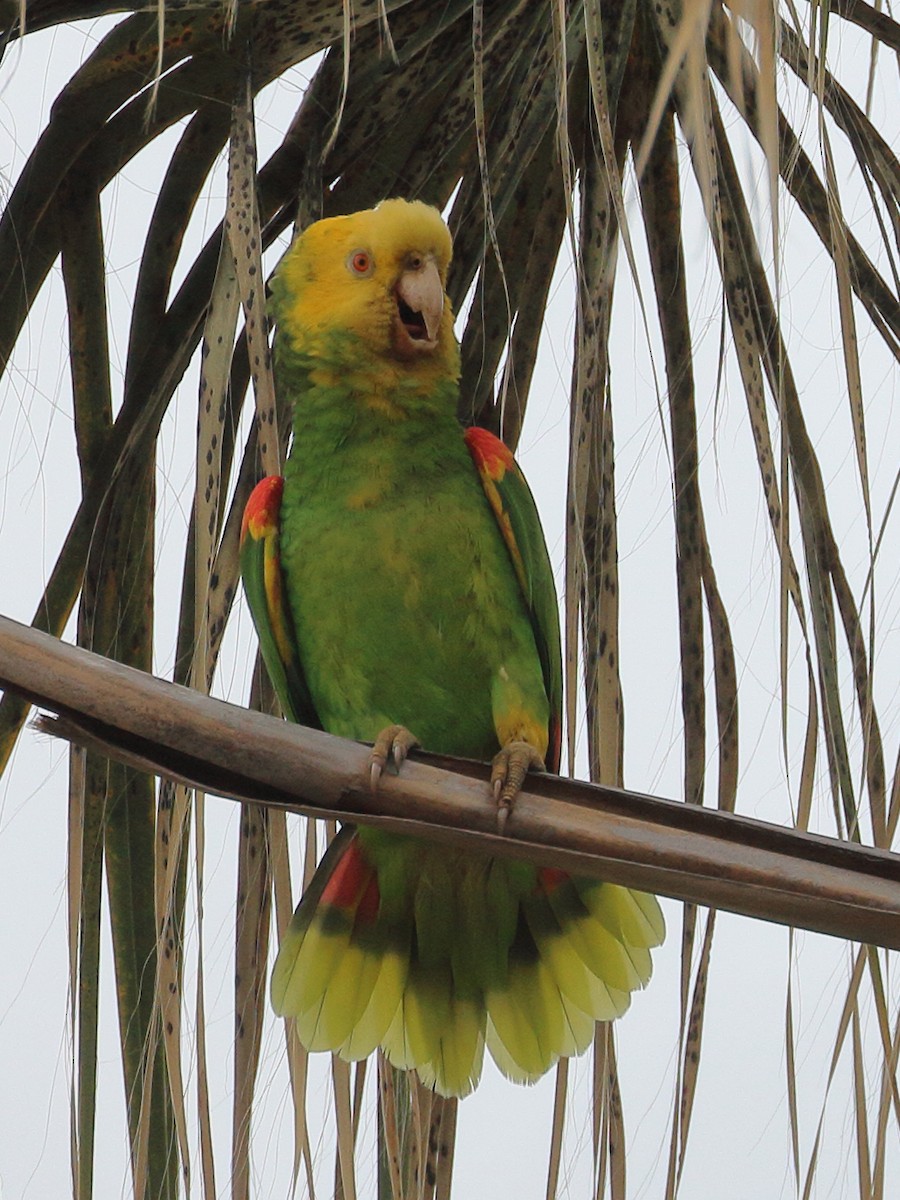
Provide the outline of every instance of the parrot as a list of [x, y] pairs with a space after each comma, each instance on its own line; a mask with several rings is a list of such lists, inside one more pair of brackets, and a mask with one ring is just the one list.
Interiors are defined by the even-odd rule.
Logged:
[[[268, 476], [256, 485], [244, 509], [240, 547], [241, 572], [263, 659], [287, 719], [372, 745], [371, 784], [401, 765], [412, 748], [492, 762], [491, 781], [501, 831], [528, 770], [559, 771], [563, 685], [557, 600], [550, 561], [533, 496], [509, 448], [489, 430], [459, 423], [460, 355], [446, 283], [453, 250], [450, 232], [439, 211], [419, 200], [389, 199], [366, 211], [320, 219], [297, 235], [271, 277], [275, 386], [293, 405], [293, 433], [283, 476]], [[465, 1097], [481, 1079], [485, 1047], [507, 1078], [534, 1083], [562, 1057], [582, 1053], [592, 1041], [596, 1023], [620, 1016], [651, 974], [651, 951], [664, 937], [664, 921], [655, 896], [548, 867], [371, 828], [346, 825], [330, 843], [281, 941], [269, 988], [275, 1012], [294, 1019], [299, 1040], [311, 1051], [332, 1051], [352, 1063], [380, 1049], [394, 1067], [412, 1070], [441, 1096]]]

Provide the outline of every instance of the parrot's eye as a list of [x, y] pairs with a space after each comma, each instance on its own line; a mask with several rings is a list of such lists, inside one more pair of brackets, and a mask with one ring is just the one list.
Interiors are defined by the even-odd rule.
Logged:
[[348, 259], [348, 266], [353, 273], [358, 275], [365, 276], [371, 274], [374, 264], [370, 254], [364, 250], [355, 250], [350, 255]]

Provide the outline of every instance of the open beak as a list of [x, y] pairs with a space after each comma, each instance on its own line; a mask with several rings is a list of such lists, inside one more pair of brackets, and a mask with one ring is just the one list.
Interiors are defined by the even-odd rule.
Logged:
[[439, 272], [433, 257], [422, 257], [420, 262], [406, 268], [400, 276], [394, 289], [397, 303], [397, 313], [394, 325], [394, 349], [403, 357], [407, 358], [436, 349], [443, 310], [444, 294]]

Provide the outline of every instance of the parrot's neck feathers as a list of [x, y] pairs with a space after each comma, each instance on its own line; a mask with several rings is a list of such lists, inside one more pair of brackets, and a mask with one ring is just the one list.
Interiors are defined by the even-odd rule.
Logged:
[[298, 350], [295, 346], [278, 358], [279, 373], [292, 375], [290, 391], [294, 398], [294, 425], [307, 428], [312, 418], [320, 420], [326, 415], [344, 420], [356, 428], [372, 424], [381, 427], [408, 422], [455, 422], [458, 393], [457, 370], [440, 359], [419, 361], [413, 370], [405, 363], [367, 353], [362, 343], [348, 346], [346, 333], [340, 340], [324, 336]]

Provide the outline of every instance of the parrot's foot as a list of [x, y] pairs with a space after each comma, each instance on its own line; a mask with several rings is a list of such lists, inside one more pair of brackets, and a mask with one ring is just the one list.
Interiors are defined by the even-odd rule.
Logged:
[[492, 761], [491, 783], [497, 808], [498, 833], [502, 833], [516, 797], [522, 786], [529, 770], [545, 771], [545, 763], [535, 747], [525, 741], [512, 741], [505, 745]]
[[418, 745], [419, 741], [405, 726], [394, 724], [382, 730], [378, 735], [373, 745], [370, 763], [370, 786], [373, 791], [377, 791], [381, 775], [391, 760], [398, 770], [407, 756], [409, 750]]

